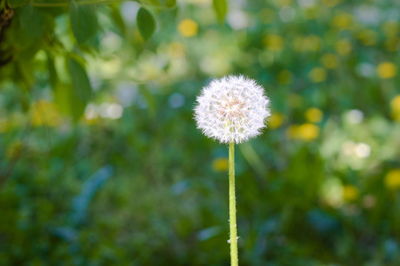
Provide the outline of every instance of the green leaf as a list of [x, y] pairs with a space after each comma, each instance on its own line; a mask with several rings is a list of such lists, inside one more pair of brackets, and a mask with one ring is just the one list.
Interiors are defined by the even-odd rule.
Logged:
[[21, 60], [17, 60], [16, 62], [18, 77], [18, 81], [22, 84], [24, 85], [26, 90], [30, 90], [32, 87], [34, 83], [33, 66], [34, 68], [33, 64], [30, 63], [32, 62], [25, 62]]
[[156, 102], [154, 96], [150, 91], [148, 87], [144, 85], [140, 85], [142, 86], [139, 86], [141, 92], [148, 106], [150, 115], [153, 117], [156, 115]]
[[122, 17], [119, 7], [120, 6], [115, 5], [114, 6], [110, 6], [110, 15], [119, 33], [119, 34], [124, 35], [126, 34], [126, 26], [123, 18]]
[[46, 54], [47, 56], [47, 68], [49, 72], [49, 81], [51, 88], [54, 91], [56, 89], [57, 85], [58, 77], [55, 64], [54, 63], [54, 58], [48, 50]]
[[171, 8], [176, 6], [176, 0], [140, 0], [137, 2], [139, 2], [143, 5], [147, 5], [156, 7], [165, 8]]
[[171, 8], [176, 6], [176, 0], [166, 0], [165, 3], [166, 7]]
[[19, 7], [26, 5], [29, 1], [30, 0], [9, 0], [8, 3], [10, 6], [10, 7], [14, 8]]
[[225, 19], [227, 12], [228, 7], [227, 5], [227, 1], [225, 0], [213, 0], [213, 7], [216, 14], [217, 18], [219, 22], [223, 22]]
[[74, 57], [69, 57], [67, 60], [67, 66], [70, 76], [72, 82], [71, 93], [70, 112], [75, 120], [78, 120], [83, 113], [87, 104], [91, 97], [92, 90], [86, 71], [82, 65]]
[[96, 35], [98, 28], [98, 22], [96, 13], [94, 7], [90, 5], [80, 5], [73, 1], [70, 6], [70, 18], [72, 30], [75, 37], [78, 43], [83, 44], [89, 40]]
[[49, 80], [49, 83], [51, 87], [53, 95], [53, 98], [57, 106], [58, 110], [67, 115], [71, 115], [71, 107], [73, 102], [73, 98], [71, 92], [71, 85], [63, 83], [59, 77], [55, 63], [55, 59], [50, 50], [46, 51], [47, 57], [47, 64]]
[[63, 114], [72, 116], [72, 109], [74, 108], [73, 104], [73, 100], [71, 90], [71, 86], [70, 84], [58, 82], [53, 90], [53, 96], [58, 109]]
[[33, 45], [36, 45], [42, 41], [46, 28], [46, 20], [43, 14], [39, 9], [32, 6], [25, 6], [20, 9], [17, 18], [16, 25], [17, 29], [16, 29], [14, 38], [17, 46], [21, 49], [25, 49]]
[[137, 17], [137, 23], [141, 36], [146, 40], [147, 40], [151, 37], [154, 32], [156, 28], [156, 23], [151, 13], [146, 9], [142, 7], [141, 7], [138, 12]]

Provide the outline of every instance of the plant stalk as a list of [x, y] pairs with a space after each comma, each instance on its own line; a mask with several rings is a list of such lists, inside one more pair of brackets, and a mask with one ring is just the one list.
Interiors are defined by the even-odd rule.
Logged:
[[236, 211], [236, 206], [235, 183], [235, 174], [234, 145], [235, 145], [232, 141], [229, 145], [229, 213], [230, 235], [230, 248], [231, 266], [238, 266], [238, 246], [237, 241], [238, 239], [237, 234]]

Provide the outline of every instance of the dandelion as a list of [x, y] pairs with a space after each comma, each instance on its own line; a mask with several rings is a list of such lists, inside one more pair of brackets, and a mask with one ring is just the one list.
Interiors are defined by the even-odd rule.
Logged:
[[31, 123], [35, 126], [43, 126], [56, 127], [60, 125], [62, 121], [61, 120], [61, 116], [57, 109], [56, 105], [54, 103], [44, 100], [39, 100], [32, 105], [31, 112]]
[[388, 172], [385, 177], [385, 184], [388, 189], [390, 189], [395, 190], [400, 188], [400, 169], [393, 169]]
[[272, 35], [269, 35], [264, 38], [264, 42], [269, 51], [278, 52], [282, 50], [284, 46], [284, 41], [282, 37], [278, 35], [274, 34], [270, 34]]
[[215, 80], [202, 90], [201, 94], [197, 99], [197, 105], [195, 109], [195, 118], [199, 129], [207, 136], [215, 139], [223, 143], [241, 143], [261, 133], [261, 129], [265, 127], [265, 120], [270, 114], [268, 107], [269, 99], [263, 94], [263, 88], [254, 81], [241, 76], [230, 76]]
[[344, 39], [342, 39], [336, 42], [338, 43], [335, 44], [335, 48], [338, 54], [342, 55], [342, 56], [346, 55], [350, 53], [352, 49], [352, 45], [351, 44], [348, 40]]
[[321, 110], [317, 108], [310, 108], [306, 110], [305, 115], [306, 119], [310, 122], [313, 123], [317, 123], [321, 121], [323, 117], [323, 114]]
[[315, 83], [317, 83], [322, 82], [326, 80], [327, 74], [325, 69], [321, 67], [316, 67], [312, 69], [309, 74], [309, 78]]
[[344, 200], [347, 201], [353, 201], [357, 199], [359, 195], [359, 191], [358, 188], [352, 185], [347, 185], [343, 186], [343, 192], [342, 190]]
[[238, 259], [236, 213], [235, 178], [234, 161], [234, 144], [241, 143], [260, 134], [265, 125], [266, 120], [270, 115], [269, 106], [269, 100], [264, 94], [264, 89], [254, 81], [242, 76], [228, 76], [220, 79], [213, 80], [208, 86], [204, 87], [200, 95], [197, 99], [197, 105], [195, 108], [195, 119], [197, 123], [197, 127], [207, 136], [217, 140], [222, 143], [229, 143], [229, 213], [230, 235], [229, 244], [230, 244], [231, 266], [238, 266]]
[[388, 79], [394, 77], [396, 74], [396, 65], [390, 62], [382, 62], [384, 63], [380, 63], [377, 67], [377, 73], [380, 78], [384, 79]]
[[198, 34], [198, 24], [194, 21], [190, 19], [185, 19], [181, 21], [178, 27], [178, 29], [182, 36], [187, 37], [192, 37]]
[[218, 158], [214, 160], [212, 164], [212, 168], [216, 171], [224, 171], [228, 170], [228, 159], [226, 158]]
[[285, 118], [283, 114], [279, 113], [274, 113], [269, 117], [269, 121], [268, 125], [270, 129], [275, 129], [280, 127], [283, 123]]

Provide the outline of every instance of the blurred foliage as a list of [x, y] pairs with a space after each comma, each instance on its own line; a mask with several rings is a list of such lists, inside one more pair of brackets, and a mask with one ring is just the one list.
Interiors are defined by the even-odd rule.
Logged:
[[206, 138], [195, 128], [192, 113], [195, 97], [210, 78], [239, 72], [257, 80], [265, 87], [272, 103], [272, 116], [264, 135], [239, 146], [237, 158], [238, 218], [241, 265], [400, 265], [400, 93], [399, 88], [400, 2], [392, 0], [275, 0], [267, 1], [155, 0], [118, 2], [109, 0], [8, 0], [0, 0], [0, 208], [0, 265], [228, 265], [227, 148]]

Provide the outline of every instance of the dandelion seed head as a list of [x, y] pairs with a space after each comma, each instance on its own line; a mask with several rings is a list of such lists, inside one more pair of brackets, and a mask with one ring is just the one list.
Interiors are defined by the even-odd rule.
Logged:
[[208, 85], [202, 89], [201, 93], [197, 98], [197, 104], [195, 108], [195, 119], [197, 123], [197, 127], [207, 136], [223, 143], [240, 143], [245, 141], [260, 134], [265, 125], [266, 119], [270, 116], [269, 105], [269, 100], [264, 94], [264, 89], [254, 81], [243, 76], [227, 76], [220, 79], [215, 79]]

